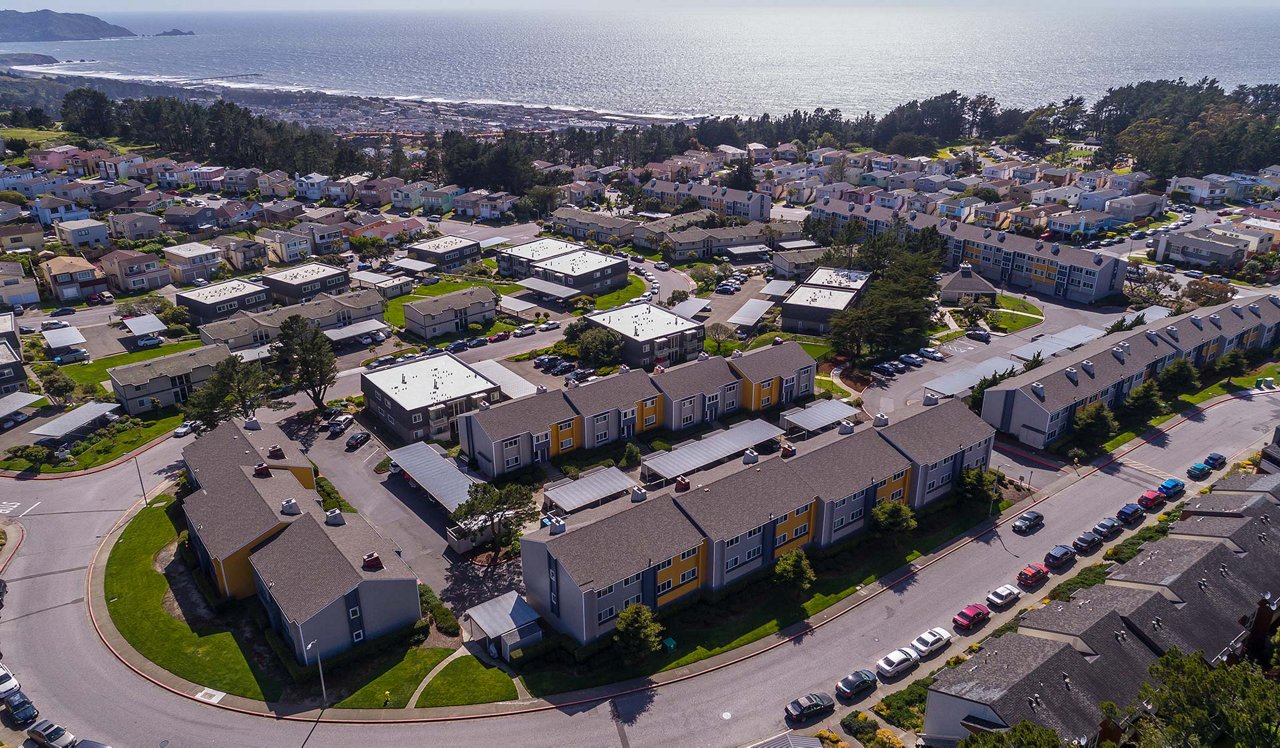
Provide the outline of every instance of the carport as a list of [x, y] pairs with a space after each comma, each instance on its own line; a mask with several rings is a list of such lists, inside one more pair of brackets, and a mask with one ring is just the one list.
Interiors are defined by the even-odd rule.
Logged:
[[544, 498], [565, 514], [604, 503], [608, 500], [618, 497], [635, 486], [635, 481], [616, 467], [603, 467], [583, 474], [576, 480], [568, 479], [554, 483], [544, 491]]
[[468, 364], [475, 370], [491, 381], [498, 385], [503, 395], [512, 399], [535, 394], [538, 386], [494, 360], [485, 360]]
[[751, 299], [744, 303], [727, 322], [729, 325], [744, 326], [754, 326], [769, 310], [773, 305], [773, 301], [758, 299]]
[[500, 236], [496, 236], [488, 239], [482, 240], [478, 243], [482, 250], [486, 250], [499, 245], [511, 243], [512, 240], [506, 237]]
[[432, 446], [424, 442], [418, 442], [389, 452], [387, 456], [399, 466], [406, 476], [410, 478], [435, 501], [450, 514], [468, 500], [470, 486], [478, 481], [460, 470], [455, 462], [436, 451]]
[[101, 418], [121, 408], [119, 403], [98, 403], [94, 402], [82, 405], [33, 429], [29, 433], [37, 436], [61, 439], [82, 429], [92, 424]]
[[404, 258], [391, 261], [390, 267], [394, 267], [414, 275], [430, 271], [436, 268], [435, 264], [410, 258]]
[[518, 281], [518, 284], [538, 294], [563, 302], [578, 296], [585, 295], [585, 291], [537, 278], [528, 278]]
[[154, 314], [145, 314], [123, 320], [124, 324], [132, 336], [136, 337], [163, 332], [168, 327]]
[[54, 351], [73, 347], [85, 343], [86, 339], [75, 326], [63, 328], [46, 330], [41, 333], [49, 349]]
[[797, 240], [791, 240], [778, 243], [778, 249], [788, 251], [815, 248], [819, 247], [814, 241], [807, 239], [799, 239]]
[[43, 395], [26, 392], [15, 392], [0, 398], [0, 419], [4, 418], [44, 398]]
[[698, 315], [702, 313], [711, 303], [709, 299], [693, 297], [682, 302], [671, 308], [671, 312], [686, 319], [692, 320]]
[[727, 429], [694, 441], [674, 447], [671, 451], [642, 458], [642, 476], [655, 477], [665, 482], [717, 464], [762, 442], [784, 434], [782, 429], [763, 420], [755, 419], [739, 423]]
[[785, 297], [794, 287], [796, 283], [792, 281], [783, 280], [779, 279], [770, 281], [763, 287], [760, 294], [771, 297]]
[[499, 308], [503, 312], [519, 319], [524, 319], [523, 314], [533, 309], [537, 308], [537, 305], [525, 300], [505, 295], [500, 295], [498, 304]]
[[781, 417], [781, 425], [790, 431], [794, 429], [807, 436], [823, 431], [843, 421], [856, 422], [858, 409], [839, 400], [818, 400], [803, 408], [794, 408], [783, 413]]
[[753, 244], [726, 248], [723, 251], [735, 260], [758, 259], [763, 259], [770, 251], [768, 246], [761, 244]]
[[504, 594], [473, 607], [462, 613], [462, 623], [466, 626], [468, 638], [483, 645], [491, 657], [500, 657], [504, 660], [509, 660], [512, 651], [541, 640], [542, 632], [538, 623], [539, 615], [515, 590]]
[[1079, 325], [1059, 332], [1042, 337], [1036, 340], [1018, 347], [1010, 351], [1010, 355], [1021, 360], [1030, 360], [1038, 351], [1043, 358], [1056, 355], [1064, 351], [1076, 348], [1090, 341], [1103, 337], [1106, 333], [1102, 330], [1083, 325]]
[[363, 335], [387, 329], [387, 325], [381, 319], [368, 319], [345, 326], [324, 331], [324, 335], [333, 343], [344, 343]]
[[968, 391], [983, 378], [998, 372], [1005, 372], [1012, 368], [1017, 369], [1018, 364], [1006, 358], [994, 357], [985, 360], [979, 364], [970, 368], [948, 374], [925, 383], [924, 389], [941, 397], [951, 397]]
[[271, 357], [272, 344], [264, 344], [256, 347], [238, 350], [232, 353], [245, 363], [262, 360]]

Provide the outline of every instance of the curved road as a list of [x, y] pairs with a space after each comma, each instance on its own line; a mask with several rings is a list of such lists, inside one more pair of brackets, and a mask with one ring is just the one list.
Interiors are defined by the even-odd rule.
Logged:
[[[723, 746], [748, 744], [784, 730], [779, 708], [793, 696], [814, 689], [830, 690], [833, 681], [853, 669], [866, 666], [919, 631], [945, 623], [956, 609], [981, 597], [1056, 542], [1069, 539], [1166, 474], [1176, 475], [1210, 448], [1233, 456], [1263, 440], [1280, 414], [1280, 398], [1268, 396], [1249, 401], [1228, 401], [1178, 425], [1153, 443], [1136, 447], [1120, 462], [1055, 493], [1039, 507], [1047, 514], [1047, 528], [1028, 538], [999, 530], [982, 536], [919, 575], [878, 596], [804, 638], [737, 665], [687, 681], [607, 703], [498, 718], [426, 724], [365, 726], [290, 722], [230, 713], [159, 690], [127, 670], [101, 644], [86, 617], [86, 570], [100, 539], [139, 495], [139, 480], [132, 461], [95, 475], [58, 481], [23, 482], [7, 478], [0, 485], [5, 501], [19, 502], [9, 516], [21, 515], [27, 538], [4, 574], [10, 587], [0, 624], [5, 659], [44, 714], [82, 735], [120, 746], [221, 746], [478, 745], [492, 743], [495, 737], [519, 735], [520, 746]], [[158, 486], [177, 465], [181, 442], [171, 439], [139, 457], [138, 463], [148, 488]], [[968, 642], [957, 636], [956, 651]], [[328, 716], [356, 716], [339, 710]]]

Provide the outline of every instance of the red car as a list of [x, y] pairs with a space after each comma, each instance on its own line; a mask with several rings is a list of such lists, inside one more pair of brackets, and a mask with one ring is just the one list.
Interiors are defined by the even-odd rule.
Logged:
[[1144, 509], [1149, 510], [1154, 509], [1165, 502], [1166, 497], [1158, 491], [1150, 490], [1143, 493], [1136, 502]]
[[1047, 567], [1038, 563], [1031, 563], [1018, 574], [1017, 580], [1020, 585], [1030, 588], [1038, 585], [1048, 578], [1049, 572]]
[[494, 334], [488, 337], [488, 342], [494, 343], [506, 340], [510, 338], [510, 333], [506, 331], [502, 331]]
[[1046, 231], [1037, 237], [1041, 240], [1046, 240], [1051, 239], [1053, 235], [1052, 231]]
[[985, 606], [981, 604], [971, 604], [963, 609], [953, 617], [953, 624], [958, 628], [965, 630], [970, 630], [989, 619], [990, 615], [989, 609]]

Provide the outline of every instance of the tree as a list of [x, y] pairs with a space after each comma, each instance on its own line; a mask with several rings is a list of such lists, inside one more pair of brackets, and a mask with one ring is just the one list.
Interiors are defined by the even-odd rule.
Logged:
[[689, 270], [689, 277], [701, 288], [711, 287], [718, 279], [715, 270], [709, 266], [703, 265], [698, 265]]
[[1125, 410], [1128, 415], [1140, 421], [1147, 421], [1167, 411], [1169, 405], [1163, 398], [1158, 382], [1153, 379], [1145, 382], [1130, 392], [1125, 401]]
[[967, 469], [961, 471], [953, 489], [954, 495], [959, 502], [989, 507], [999, 495], [999, 490], [997, 486], [999, 476], [995, 471], [982, 469]]
[[808, 590], [816, 579], [816, 575], [802, 548], [797, 548], [783, 554], [776, 562], [774, 568], [774, 577], [776, 582], [792, 591], [797, 592]]
[[1148, 271], [1139, 276], [1129, 276], [1126, 292], [1132, 303], [1146, 305], [1154, 305], [1164, 301], [1165, 297], [1170, 294], [1176, 294], [1181, 288], [1181, 284], [1170, 274], [1158, 271]]
[[11, 190], [0, 190], [0, 202], [5, 202], [22, 207], [26, 207], [28, 201], [26, 197], [19, 192]]
[[957, 748], [1059, 748], [1062, 744], [1061, 740], [1053, 729], [1037, 725], [1028, 721], [1022, 721], [1006, 732], [988, 732], [971, 735], [960, 741]]
[[737, 189], [747, 191], [754, 191], [756, 186], [756, 181], [753, 172], [753, 168], [751, 162], [745, 158], [737, 161], [730, 175], [725, 179], [724, 185], [732, 189]]
[[235, 356], [230, 356], [217, 364], [205, 384], [193, 391], [183, 408], [184, 413], [189, 420], [200, 420], [208, 430], [224, 421], [234, 418], [251, 420], [266, 400], [266, 390], [270, 384], [269, 374], [257, 363], [247, 363]]
[[891, 534], [895, 536], [895, 540], [902, 535], [914, 531], [918, 525], [914, 512], [905, 502], [892, 500], [882, 500], [874, 506], [871, 513], [874, 524], [882, 534]]
[[1182, 292], [1182, 297], [1201, 306], [1212, 306], [1228, 303], [1236, 294], [1236, 289], [1232, 284], [1212, 281], [1202, 277], [1188, 282]]
[[279, 379], [285, 383], [293, 383], [307, 395], [317, 409], [324, 407], [326, 392], [336, 383], [337, 371], [336, 357], [329, 340], [319, 328], [299, 315], [292, 315], [281, 322], [279, 335], [271, 350]]
[[1161, 391], [1166, 398], [1173, 398], [1181, 394], [1199, 389], [1200, 385], [1199, 376], [1194, 366], [1186, 358], [1175, 358], [1156, 376]]
[[468, 499], [451, 514], [451, 518], [459, 524], [459, 532], [476, 544], [486, 537], [495, 551], [511, 544], [515, 539], [524, 525], [536, 519], [539, 513], [529, 487], [518, 483], [510, 483], [499, 489], [490, 483], [476, 483], [469, 486]]
[[673, 291], [672, 291], [667, 300], [667, 306], [675, 306], [689, 299], [689, 292], [683, 289], [678, 289]]
[[65, 404], [70, 396], [75, 392], [76, 382], [72, 379], [60, 368], [51, 368], [38, 376], [45, 395], [58, 404]]
[[1041, 351], [1037, 350], [1030, 359], [1025, 362], [1023, 366], [1024, 373], [1038, 368], [1044, 364], [1044, 360]]
[[1073, 420], [1074, 433], [1077, 441], [1087, 449], [1097, 448], [1111, 437], [1119, 427], [1114, 415], [1104, 402], [1099, 401], [1077, 410]]
[[592, 328], [592, 324], [588, 320], [582, 319], [577, 319], [565, 326], [564, 331], [564, 340], [568, 343], [572, 344], [576, 343], [581, 335]]
[[967, 296], [963, 303], [958, 310], [953, 311], [953, 315], [958, 315], [966, 326], [971, 327], [977, 327], [987, 318], [988, 310], [985, 304], [980, 299]]
[[661, 650], [663, 629], [648, 606], [643, 604], [630, 604], [618, 614], [614, 639], [615, 644], [620, 651], [625, 662], [632, 664], [642, 661]]
[[1227, 744], [1269, 748], [1280, 746], [1280, 732], [1274, 716], [1280, 712], [1280, 685], [1268, 678], [1254, 662], [1246, 661], [1231, 665], [1209, 666], [1198, 652], [1186, 656], [1175, 648], [1165, 653], [1149, 670], [1150, 680], [1141, 685], [1138, 699], [1152, 707], [1140, 724], [1140, 735], [1151, 744], [1189, 746], [1214, 744], [1222, 737], [1228, 737]]
[[617, 363], [623, 341], [621, 335], [614, 331], [602, 328], [595, 328], [582, 333], [578, 339], [577, 344], [580, 361], [590, 367], [596, 367]]
[[722, 347], [725, 342], [733, 337], [733, 330], [726, 324], [717, 322], [706, 327], [706, 338], [714, 343], [717, 354], [721, 353]]
[[158, 314], [158, 318], [168, 327], [187, 327], [190, 323], [190, 316], [189, 311], [186, 307], [173, 305]]
[[115, 107], [106, 95], [97, 90], [86, 88], [78, 88], [67, 93], [63, 100], [61, 111], [64, 128], [75, 132], [89, 138], [104, 138], [114, 134], [115, 126]]
[[1016, 375], [1012, 365], [1004, 372], [998, 372], [982, 377], [974, 386], [968, 399], [969, 408], [975, 413], [981, 415], [986, 390], [995, 385]]
[[628, 442], [625, 447], [621, 461], [622, 467], [634, 467], [640, 464], [641, 460], [641, 455], [639, 447], [634, 442]]
[[1231, 351], [1224, 355], [1214, 363], [1214, 368], [1216, 372], [1222, 376], [1229, 377], [1236, 377], [1244, 375], [1248, 369], [1248, 361], [1244, 354], [1238, 349]]

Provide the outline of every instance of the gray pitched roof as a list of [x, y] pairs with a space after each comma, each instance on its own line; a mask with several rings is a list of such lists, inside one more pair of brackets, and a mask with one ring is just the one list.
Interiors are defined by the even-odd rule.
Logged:
[[972, 295], [992, 294], [996, 293], [995, 287], [986, 279], [976, 272], [965, 273], [961, 271], [957, 271], [945, 278], [940, 286], [940, 290], [945, 293], [967, 294]]
[[711, 357], [706, 359], [687, 363], [667, 369], [660, 374], [654, 374], [653, 382], [661, 391], [674, 401], [680, 401], [699, 394], [704, 395], [719, 392], [722, 387], [729, 384], [735, 383], [739, 380], [722, 357]]
[[764, 347], [747, 352], [740, 356], [729, 359], [729, 365], [749, 381], [759, 383], [775, 377], [793, 376], [800, 369], [813, 366], [817, 363], [804, 349], [800, 344], [794, 341], [785, 341], [781, 344]]
[[211, 339], [225, 341], [248, 334], [263, 327], [279, 328], [285, 319], [295, 315], [311, 320], [317, 320], [334, 314], [342, 309], [358, 309], [381, 304], [383, 299], [376, 290], [365, 288], [338, 294], [321, 293], [311, 300], [297, 304], [256, 312], [239, 311], [227, 319], [205, 324], [200, 329]]
[[791, 458], [789, 464], [814, 490], [817, 495], [827, 500], [838, 500], [909, 468], [911, 462], [873, 429], [868, 428]]
[[576, 411], [585, 417], [593, 416], [615, 408], [633, 407], [635, 403], [659, 396], [659, 392], [646, 373], [639, 370], [634, 370], [604, 378], [598, 381], [565, 390], [565, 396]]
[[891, 423], [878, 431], [882, 436], [914, 461], [921, 464], [932, 464], [995, 435], [994, 428], [973, 413], [959, 400], [952, 400], [943, 404], [932, 406]]
[[555, 390], [510, 401], [498, 406], [465, 414], [495, 442], [525, 433], [542, 433], [551, 424], [561, 422], [577, 416], [561, 390]]
[[486, 302], [496, 303], [499, 295], [491, 288], [484, 286], [476, 286], [413, 302], [407, 305], [425, 316], [432, 316], [456, 309], [465, 309], [474, 304]]
[[188, 374], [202, 367], [214, 367], [232, 354], [225, 344], [214, 344], [109, 369], [108, 373], [112, 380], [122, 385], [142, 385], [156, 378], [177, 376]]
[[675, 499], [687, 515], [712, 539], [725, 540], [739, 535], [762, 524], [771, 516], [779, 518], [817, 498], [817, 490], [788, 462], [781, 459], [771, 459], [702, 486], [697, 486]]
[[268, 587], [269, 593], [290, 621], [302, 624], [335, 600], [353, 589], [364, 579], [327, 536], [319, 521], [305, 514], [285, 529], [267, 545], [251, 555], [250, 562], [260, 578]]
[[698, 530], [681, 511], [670, 497], [657, 497], [576, 528], [577, 516], [568, 518], [569, 529], [563, 534], [550, 537], [547, 542], [548, 550], [570, 574], [580, 587], [605, 587], [701, 544], [704, 540]]

